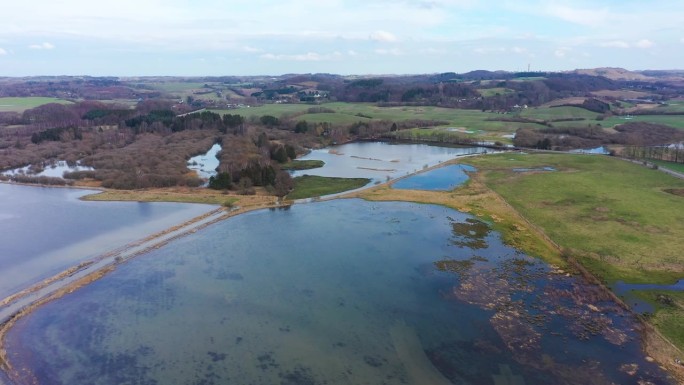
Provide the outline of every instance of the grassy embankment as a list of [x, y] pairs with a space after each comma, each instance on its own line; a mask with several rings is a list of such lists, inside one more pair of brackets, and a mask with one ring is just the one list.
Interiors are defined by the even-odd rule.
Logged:
[[48, 97], [2, 97], [0, 100], [0, 112], [16, 112], [20, 113], [26, 110], [34, 108], [43, 105], [51, 103], [68, 104], [72, 104], [72, 102], [66, 100]]
[[263, 195], [241, 195], [227, 194], [221, 191], [204, 188], [186, 188], [178, 187], [178, 188], [134, 190], [105, 190], [99, 193], [88, 195], [82, 198], [83, 200], [94, 201], [128, 201], [151, 202], [167, 202], [190, 203], [211, 204], [215, 205], [249, 207], [267, 207], [274, 204], [276, 200], [275, 196]]
[[[564, 257], [554, 243], [574, 257], [600, 280], [610, 283], [619, 280], [630, 282], [671, 283], [684, 277], [684, 260], [681, 255], [684, 245], [684, 197], [669, 194], [664, 190], [684, 188], [684, 181], [668, 175], [617, 159], [600, 156], [553, 154], [501, 154], [468, 158], [467, 163], [479, 169], [467, 185], [450, 192], [394, 190], [385, 185], [353, 195], [372, 200], [398, 200], [440, 204], [470, 213], [488, 222], [501, 233], [505, 242], [531, 255], [538, 256], [556, 265], [565, 266]], [[667, 293], [676, 300], [671, 304], [656, 304], [657, 312], [649, 319], [659, 332], [680, 349], [684, 349], [684, 295], [680, 293]], [[672, 352], [668, 345], [649, 336], [650, 352], [665, 361]], [[513, 168], [539, 168], [546, 166], [554, 167], [559, 171], [545, 172], [514, 172]], [[654, 292], [642, 292], [643, 297], [654, 299]]]
[[[681, 253], [684, 248], [684, 197], [669, 194], [664, 190], [684, 188], [684, 181], [657, 171], [609, 157], [548, 154], [520, 155], [503, 154], [469, 160], [484, 176], [487, 185], [502, 196], [524, 216], [604, 282], [624, 281], [639, 283], [671, 283], [684, 277], [684, 260]], [[667, 293], [675, 298], [674, 303], [669, 305], [655, 303], [657, 312], [648, 320], [664, 337], [680, 349], [684, 349], [684, 310], [682, 293]], [[647, 337], [649, 352], [669, 365], [672, 354], [679, 354], [653, 335]], [[511, 170], [518, 167], [535, 168], [542, 166], [556, 167], [557, 172], [516, 173]], [[642, 296], [654, 298], [655, 293], [643, 291]]]
[[316, 197], [338, 193], [359, 188], [364, 186], [369, 183], [369, 179], [363, 178], [336, 178], [316, 176], [305, 175], [294, 179], [294, 189], [286, 198], [291, 200]]
[[[670, 283], [684, 276], [684, 260], [680, 257], [684, 246], [684, 199], [664, 190], [684, 188], [684, 181], [650, 169], [609, 157], [550, 154], [504, 154], [495, 156], [474, 158], [469, 162], [483, 173], [488, 186], [498, 193], [526, 218], [539, 227], [552, 239], [582, 262], [596, 276], [607, 282], [621, 280], [629, 282]], [[556, 167], [556, 172], [516, 173], [512, 168], [537, 168], [543, 166]]]

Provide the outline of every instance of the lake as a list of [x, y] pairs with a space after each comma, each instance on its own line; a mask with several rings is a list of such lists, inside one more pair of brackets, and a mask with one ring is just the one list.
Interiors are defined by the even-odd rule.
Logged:
[[0, 184], [0, 231], [2, 241], [0, 245], [0, 299], [32, 284], [100, 254], [165, 229], [212, 210], [215, 206], [166, 203], [112, 202], [90, 202], [78, 200], [83, 196], [98, 191], [63, 188], [49, 188], [4, 184]]
[[359, 178], [370, 178], [372, 183], [383, 182], [418, 171], [461, 156], [487, 152], [487, 148], [477, 147], [441, 147], [422, 144], [396, 144], [381, 142], [356, 142], [313, 151], [299, 159], [304, 160], [321, 160], [325, 162], [324, 167], [313, 169], [292, 172], [292, 176], [312, 175], [330, 177]]
[[66, 172], [85, 171], [95, 170], [91, 167], [87, 166], [83, 166], [77, 163], [78, 164], [72, 166], [68, 165], [66, 161], [57, 161], [57, 162], [47, 165], [37, 173], [33, 173], [34, 168], [31, 166], [27, 166], [6, 171], [2, 174], [9, 176], [21, 175], [42, 176], [59, 178], [63, 178], [63, 174]]
[[551, 273], [547, 265], [502, 244], [499, 235], [478, 219], [441, 206], [394, 202], [375, 203], [359, 200], [337, 200], [293, 206], [289, 209], [257, 211], [231, 218], [121, 265], [109, 275], [22, 318], [8, 334], [6, 349], [26, 383], [69, 384], [490, 384], [608, 384], [671, 383], [655, 364], [645, 361], [641, 348], [637, 322], [595, 287], [578, 278]]
[[442, 167], [402, 179], [394, 183], [392, 187], [396, 189], [412, 189], [434, 191], [445, 191], [452, 190], [466, 182], [470, 178], [466, 172], [473, 172], [477, 171], [474, 167], [462, 164], [456, 164]]
[[216, 170], [219, 165], [219, 160], [216, 155], [221, 151], [222, 148], [220, 144], [214, 144], [208, 151], [207, 153], [190, 158], [188, 162], [188, 168], [196, 172], [199, 177], [203, 179], [207, 179], [218, 174]]

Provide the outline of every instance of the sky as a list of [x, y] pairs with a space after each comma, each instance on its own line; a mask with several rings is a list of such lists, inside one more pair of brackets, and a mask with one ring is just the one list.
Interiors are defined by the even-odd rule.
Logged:
[[106, 76], [156, 76], [278, 75], [292, 73], [381, 74], [407, 74], [453, 72], [462, 73], [477, 69], [519, 71], [560, 71], [580, 68], [619, 67], [631, 70], [684, 69], [684, 0], [563, 0], [348, 0], [227, 1], [223, 0], [24, 0], [3, 2], [0, 14], [0, 76], [77, 75]]

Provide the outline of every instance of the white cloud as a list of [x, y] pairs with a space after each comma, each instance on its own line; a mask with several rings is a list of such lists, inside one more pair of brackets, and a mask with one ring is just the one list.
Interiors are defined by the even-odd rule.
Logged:
[[353, 50], [350, 50], [346, 53], [350, 56], [358, 56], [358, 52], [357, 52]]
[[449, 52], [445, 49], [438, 48], [434, 48], [430, 47], [431, 48], [425, 48], [420, 50], [419, 52], [424, 54], [433, 55], [443, 55]]
[[269, 60], [286, 61], [293, 61], [310, 62], [325, 61], [334, 60], [343, 56], [340, 52], [335, 52], [331, 54], [327, 54], [323, 55], [318, 53], [312, 52], [304, 54], [277, 54], [267, 53], [260, 56], [263, 59]]
[[373, 51], [377, 54], [382, 55], [388, 55], [399, 56], [403, 54], [403, 53], [400, 49], [396, 48], [390, 49], [384, 49], [380, 48], [382, 49], [376, 49]]
[[0, 56], [3, 55], [7, 55], [8, 52], [2, 48], [0, 48]]
[[620, 40], [612, 40], [614, 41], [609, 41], [600, 43], [599, 46], [609, 48], [629, 48], [630, 44], [624, 41]]
[[600, 26], [607, 22], [610, 16], [608, 9], [583, 9], [570, 7], [565, 5], [554, 4], [546, 7], [545, 12], [549, 15], [573, 23], [588, 26]]
[[680, 42], [684, 44], [684, 38], [683, 36], [680, 40]]
[[491, 54], [504, 53], [508, 50], [507, 49], [502, 47], [491, 48], [493, 47], [479, 47], [472, 50], [476, 53], [484, 55], [485, 54]]
[[565, 58], [567, 55], [571, 50], [571, 48], [567, 47], [561, 47], [557, 49], [556, 49], [554, 53], [555, 57], [560, 58]]
[[38, 50], [51, 50], [57, 47], [54, 46], [54, 45], [48, 42], [44, 42], [39, 44], [35, 44], [29, 45], [29, 47], [27, 48]]
[[243, 49], [244, 52], [253, 53], [259, 53], [264, 51], [261, 49], [249, 46], [244, 46]]
[[369, 37], [372, 40], [382, 42], [397, 42], [398, 38], [393, 34], [389, 32], [385, 31], [376, 31], [372, 33], [371, 33]]
[[524, 54], [528, 52], [528, 49], [516, 46], [512, 48], [511, 47], [511, 51], [514, 53], [519, 54]]
[[639, 48], [644, 48], [644, 49], [653, 47], [656, 44], [651, 41], [647, 39], [641, 39], [635, 43], [635, 46]]

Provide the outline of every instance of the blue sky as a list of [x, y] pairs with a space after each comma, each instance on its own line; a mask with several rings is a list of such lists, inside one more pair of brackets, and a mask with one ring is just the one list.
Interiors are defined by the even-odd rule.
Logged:
[[565, 70], [600, 67], [621, 67], [633, 70], [684, 68], [684, 3], [680, 0], [639, 1], [633, 0], [564, 0], [491, 1], [487, 0], [295, 0], [291, 1], [147, 0], [25, 0], [3, 3], [0, 18], [0, 76], [55, 75], [103, 75], [126, 76], [151, 75], [247, 75], [322, 72], [345, 74], [390, 74], [464, 72], [477, 69], [502, 70]]

